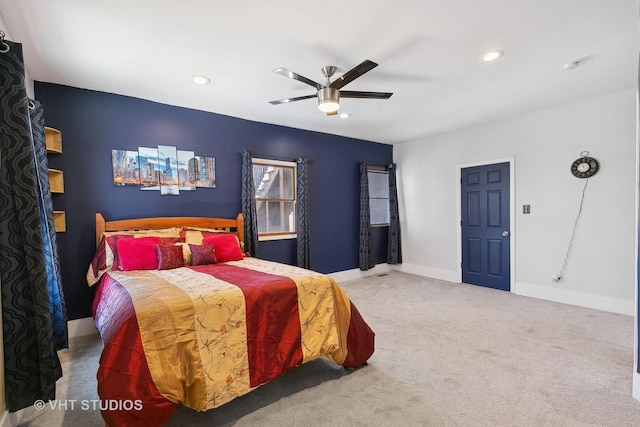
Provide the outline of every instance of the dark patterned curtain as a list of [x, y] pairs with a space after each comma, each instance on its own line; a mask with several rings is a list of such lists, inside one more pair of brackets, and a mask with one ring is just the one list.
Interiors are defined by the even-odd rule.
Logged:
[[373, 268], [375, 265], [373, 250], [373, 241], [371, 232], [370, 219], [369, 190], [367, 164], [363, 162], [360, 165], [360, 205], [359, 244], [359, 268], [364, 271]]
[[63, 294], [61, 273], [57, 245], [57, 237], [53, 215], [53, 203], [50, 190], [48, 175], [48, 163], [45, 138], [44, 110], [38, 101], [34, 101], [29, 104], [30, 119], [34, 146], [34, 152], [38, 189], [39, 202], [43, 235], [43, 246], [45, 258], [45, 265], [47, 272], [47, 286], [50, 302], [50, 312], [54, 342], [57, 349], [68, 348], [67, 320], [66, 307]]
[[396, 164], [390, 164], [387, 169], [389, 184], [389, 217], [388, 237], [387, 260], [387, 264], [402, 264], [401, 242], [399, 218], [398, 199], [396, 177]]
[[[48, 400], [55, 399], [55, 381], [63, 375], [57, 354], [53, 328], [52, 314], [64, 312], [63, 304], [53, 308], [50, 296], [47, 263], [45, 253], [45, 240], [46, 216], [42, 215], [39, 193], [40, 187], [37, 175], [38, 166], [35, 160], [34, 144], [44, 141], [44, 136], [33, 138], [28, 99], [25, 86], [24, 67], [21, 44], [5, 41], [0, 33], [0, 135], [0, 281], [2, 300], [6, 393], [8, 410], [13, 412], [32, 405], [37, 399]], [[66, 331], [63, 331], [59, 344], [66, 345]], [[62, 292], [58, 286], [57, 297], [62, 303]], [[34, 111], [34, 118], [41, 114]]]
[[310, 268], [309, 216], [309, 197], [308, 178], [309, 160], [301, 158], [297, 160], [296, 195], [296, 223], [297, 245], [297, 266], [308, 269]]
[[258, 232], [256, 208], [255, 197], [255, 185], [253, 177], [253, 167], [251, 154], [249, 150], [241, 150], [242, 162], [242, 211], [244, 218], [244, 224], [245, 252], [249, 252], [254, 257], [258, 257]]

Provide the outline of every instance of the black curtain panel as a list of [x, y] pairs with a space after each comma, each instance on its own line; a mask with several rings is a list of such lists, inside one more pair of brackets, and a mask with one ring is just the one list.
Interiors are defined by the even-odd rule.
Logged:
[[373, 251], [373, 241], [371, 231], [370, 219], [369, 190], [367, 164], [361, 161], [360, 166], [360, 205], [359, 238], [359, 269], [365, 271], [374, 267], [375, 263]]
[[256, 208], [255, 195], [255, 185], [253, 177], [253, 167], [251, 153], [248, 149], [241, 151], [242, 161], [242, 211], [244, 218], [244, 232], [245, 244], [244, 251], [249, 253], [254, 257], [258, 257], [258, 232]]
[[50, 303], [50, 312], [54, 342], [57, 349], [68, 348], [68, 340], [66, 305], [63, 292], [62, 281], [53, 213], [53, 202], [49, 185], [47, 152], [46, 151], [44, 113], [42, 106], [38, 101], [30, 101], [29, 109], [34, 147], [34, 154], [37, 178], [40, 210], [43, 229], [43, 235], [45, 262]]
[[390, 164], [387, 169], [389, 184], [389, 218], [388, 237], [387, 260], [387, 264], [402, 264], [401, 242], [399, 218], [398, 198], [396, 176], [396, 164]]
[[[33, 138], [28, 99], [25, 86], [24, 67], [21, 44], [5, 41], [0, 34], [0, 148], [0, 282], [2, 299], [6, 394], [8, 410], [13, 412], [32, 405], [37, 399], [48, 400], [55, 399], [55, 381], [63, 375], [54, 340], [52, 313], [64, 313], [63, 306], [53, 307], [50, 297], [45, 245], [46, 216], [41, 209], [46, 203], [41, 201], [34, 145], [41, 137]], [[61, 288], [57, 288], [58, 296], [62, 300]]]
[[297, 267], [310, 269], [310, 252], [309, 229], [309, 190], [308, 186], [309, 160], [300, 158], [297, 162], [296, 191], [296, 223], [297, 245]]

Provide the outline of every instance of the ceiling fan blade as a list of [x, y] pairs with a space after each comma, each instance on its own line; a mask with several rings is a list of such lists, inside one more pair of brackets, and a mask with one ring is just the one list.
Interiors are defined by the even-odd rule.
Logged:
[[283, 104], [306, 99], [315, 98], [318, 96], [314, 93], [313, 95], [309, 95], [291, 98], [287, 98], [278, 100], [270, 101], [269, 103], [273, 105]]
[[329, 85], [333, 88], [339, 89], [374, 68], [378, 66], [378, 64], [369, 60], [366, 60], [361, 63], [338, 78]]
[[323, 85], [303, 76], [296, 73], [286, 68], [281, 67], [273, 70], [274, 72], [298, 81], [302, 82], [311, 86], [319, 90], [324, 87]]
[[394, 93], [384, 92], [377, 92], [355, 91], [340, 91], [340, 98], [356, 98], [379, 99], [387, 99], [391, 97]]

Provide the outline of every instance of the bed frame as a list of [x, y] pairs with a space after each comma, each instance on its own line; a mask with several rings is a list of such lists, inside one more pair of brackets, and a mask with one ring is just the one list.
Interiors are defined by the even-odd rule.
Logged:
[[244, 219], [242, 213], [238, 214], [235, 219], [200, 217], [159, 217], [130, 219], [111, 221], [106, 221], [101, 213], [96, 213], [96, 247], [99, 246], [103, 231], [129, 231], [155, 229], [169, 228], [174, 227], [196, 227], [216, 229], [237, 233], [242, 248], [244, 241]]

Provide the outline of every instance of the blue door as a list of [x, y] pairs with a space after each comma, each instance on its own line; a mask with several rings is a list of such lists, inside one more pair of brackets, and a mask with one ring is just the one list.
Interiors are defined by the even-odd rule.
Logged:
[[509, 163], [500, 163], [466, 168], [461, 170], [462, 248], [462, 282], [471, 284], [510, 291], [510, 190]]

